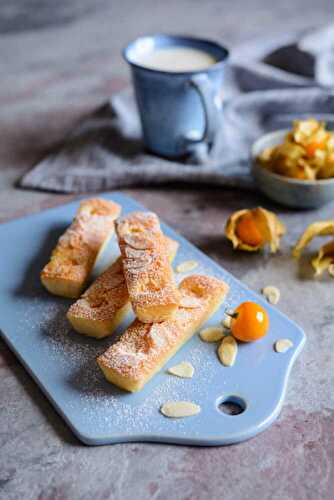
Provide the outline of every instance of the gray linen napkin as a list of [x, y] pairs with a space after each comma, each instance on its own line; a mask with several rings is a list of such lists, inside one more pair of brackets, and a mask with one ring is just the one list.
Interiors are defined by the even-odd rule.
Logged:
[[186, 182], [250, 186], [252, 182], [247, 169], [242, 163], [247, 159], [247, 149], [243, 150], [244, 155], [236, 154], [228, 144], [230, 133], [224, 119], [218, 137], [207, 162], [202, 165], [191, 163], [191, 158], [185, 163], [167, 160], [146, 152], [141, 137], [141, 127], [133, 93], [127, 90], [112, 97], [110, 101], [80, 123], [60, 150], [46, 157], [21, 179], [20, 184], [23, 187], [70, 193], [91, 192], [121, 187], [176, 182]]
[[312, 87], [317, 86], [334, 87], [334, 24], [328, 26], [275, 36], [259, 38], [239, 45], [232, 52], [231, 62], [232, 64], [234, 84], [239, 91], [249, 91], [266, 89], [294, 87]]
[[321, 29], [310, 31], [303, 37], [302, 37], [298, 43], [298, 49], [303, 52], [310, 54], [314, 61], [314, 78], [319, 85], [330, 87], [334, 87], [334, 23]]
[[177, 181], [229, 186], [253, 187], [250, 171], [250, 149], [253, 142], [264, 133], [272, 130], [289, 127], [293, 119], [311, 116], [326, 120], [334, 129], [334, 93], [315, 88], [316, 89], [290, 89], [254, 92], [238, 96], [226, 103], [224, 110], [222, 127], [210, 161], [207, 165], [184, 164], [166, 160], [146, 153], [141, 142], [140, 126], [133, 96], [128, 92], [116, 95], [111, 101], [81, 123], [68, 140], [62, 149], [43, 160], [21, 180], [21, 186], [68, 193], [91, 192], [134, 185], [167, 183]]
[[[241, 46], [232, 52], [232, 63], [227, 74], [224, 94], [227, 99], [224, 105], [222, 125], [215, 145], [207, 162], [200, 165], [193, 163], [190, 157], [186, 163], [166, 160], [148, 153], [143, 145], [139, 118], [132, 91], [126, 91], [114, 96], [111, 100], [81, 121], [59, 151], [52, 153], [21, 178], [19, 185], [23, 187], [69, 193], [91, 192], [135, 185], [149, 185], [176, 182], [185, 182], [254, 188], [250, 172], [250, 149], [254, 140], [267, 131], [290, 127], [292, 119], [313, 116], [324, 119], [332, 126], [334, 111], [333, 95], [329, 90], [310, 88], [320, 82], [334, 80], [334, 69], [331, 77], [332, 46], [334, 48], [334, 28], [330, 27], [318, 31], [288, 35], [272, 40], [261, 40]], [[239, 95], [242, 90], [261, 90], [243, 95]], [[283, 90], [267, 90], [278, 87]], [[318, 46], [324, 48], [319, 53]]]

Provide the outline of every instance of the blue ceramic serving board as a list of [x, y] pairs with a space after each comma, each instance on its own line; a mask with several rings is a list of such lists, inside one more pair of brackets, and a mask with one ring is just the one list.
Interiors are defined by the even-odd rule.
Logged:
[[[125, 393], [105, 381], [94, 359], [112, 343], [125, 325], [111, 338], [100, 340], [90, 339], [75, 333], [66, 321], [65, 314], [71, 302], [48, 294], [40, 284], [39, 274], [58, 238], [74, 217], [79, 201], [0, 225], [3, 266], [0, 283], [0, 332], [2, 336], [79, 439], [85, 443], [92, 445], [134, 441], [151, 441], [198, 445], [219, 445], [240, 442], [253, 436], [267, 428], [277, 417], [281, 409], [291, 368], [306, 339], [303, 331], [275, 308], [266, 303], [263, 298], [250, 290], [170, 228], [163, 224], [164, 233], [180, 242], [180, 247], [174, 264], [193, 258], [200, 263], [195, 272], [208, 274], [225, 280], [231, 287], [227, 300], [207, 325], [215, 325], [221, 320], [225, 307], [233, 308], [245, 300], [254, 300], [265, 306], [270, 317], [270, 331], [266, 337], [254, 343], [240, 345], [235, 366], [227, 368], [220, 363], [216, 353], [217, 345], [202, 342], [197, 334], [168, 362], [167, 368], [183, 360], [191, 361], [196, 371], [193, 379], [181, 379], [167, 374], [165, 368], [151, 380], [142, 391], [136, 394]], [[198, 415], [183, 419], [168, 419], [159, 412], [160, 405], [169, 400], [190, 400], [201, 405], [201, 411]], [[121, 194], [102, 195], [119, 203], [125, 213], [144, 208]], [[234, 416], [223, 413], [219, 407], [221, 402], [230, 399], [246, 407], [243, 412]], [[281, 337], [292, 339], [293, 348], [283, 354], [275, 353], [273, 343]], [[101, 266], [107, 262], [109, 253], [115, 251], [116, 242], [112, 241], [99, 262]]]

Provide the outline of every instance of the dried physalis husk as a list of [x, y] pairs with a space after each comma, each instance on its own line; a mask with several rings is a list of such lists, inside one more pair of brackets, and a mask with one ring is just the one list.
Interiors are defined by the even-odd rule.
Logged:
[[296, 144], [289, 142], [285, 142], [282, 144], [277, 146], [274, 150], [271, 157], [270, 164], [270, 170], [277, 174], [282, 175], [287, 177], [300, 178], [305, 178], [304, 165], [300, 163], [303, 159], [304, 151], [302, 147]]
[[332, 272], [334, 264], [334, 240], [321, 247], [319, 251], [317, 256], [312, 260], [312, 265], [315, 271], [315, 275], [319, 275], [328, 268], [329, 275], [333, 276]]
[[192, 402], [188, 401], [168, 401], [161, 406], [160, 411], [164, 416], [171, 418], [182, 418], [192, 416], [198, 414], [201, 410], [200, 406]]
[[321, 136], [325, 133], [324, 126], [324, 122], [318, 122], [315, 118], [310, 118], [306, 120], [295, 120], [293, 124], [293, 128], [291, 134], [295, 142], [302, 145], [308, 144], [310, 139], [318, 139], [318, 142], [320, 142], [321, 137], [318, 138], [317, 134], [321, 133]]
[[285, 226], [274, 213], [265, 209], [259, 207], [252, 209], [246, 209], [238, 211], [232, 214], [226, 223], [225, 232], [226, 237], [232, 242], [234, 249], [240, 249], [248, 251], [257, 251], [269, 244], [272, 253], [274, 253], [279, 249], [280, 239], [285, 232]]
[[224, 330], [222, 326], [211, 326], [201, 330], [199, 334], [201, 338], [204, 342], [217, 342], [221, 340], [225, 335]]
[[258, 155], [257, 161], [262, 167], [276, 174], [300, 180], [311, 180], [331, 178], [334, 177], [334, 137], [333, 132], [326, 130], [326, 124], [313, 118], [303, 120], [298, 120], [294, 121], [292, 130], [287, 133], [282, 143], [271, 148], [267, 148]]
[[331, 264], [328, 269], [328, 273], [329, 271], [330, 276], [334, 278], [334, 264]]
[[334, 220], [328, 220], [326, 221], [321, 221], [315, 222], [309, 225], [304, 232], [294, 247], [292, 253], [294, 257], [299, 258], [303, 250], [311, 241], [314, 237], [319, 236], [334, 235]]
[[167, 372], [171, 374], [181, 378], [192, 378], [194, 374], [194, 368], [192, 364], [186, 361], [184, 361], [180, 363], [169, 368], [168, 368]]
[[[323, 236], [334, 235], [334, 220], [328, 220], [326, 221], [321, 221], [310, 224], [302, 235], [293, 249], [292, 253], [294, 257], [299, 258], [304, 248], [317, 236]], [[334, 240], [321, 247], [316, 257], [311, 261], [316, 275], [320, 275], [324, 270], [329, 269], [330, 265], [334, 263]]]
[[332, 153], [328, 155], [327, 154], [326, 161], [322, 166], [321, 164], [317, 172], [317, 178], [320, 179], [326, 179], [334, 177], [334, 154]]

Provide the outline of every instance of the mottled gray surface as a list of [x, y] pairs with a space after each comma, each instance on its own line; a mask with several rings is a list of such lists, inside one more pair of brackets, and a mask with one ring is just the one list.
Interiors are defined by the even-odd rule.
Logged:
[[[234, 254], [222, 236], [224, 221], [232, 210], [261, 203], [270, 208], [264, 199], [244, 192], [169, 188], [124, 191], [154, 210], [176, 229], [256, 290], [269, 282], [278, 285], [283, 292], [279, 308], [305, 327], [308, 337], [306, 348], [294, 367], [285, 407], [279, 420], [266, 432], [251, 441], [233, 447], [206, 449], [162, 445], [134, 444], [87, 448], [77, 441], [4, 344], [0, 342], [0, 498], [32, 500], [113, 499], [160, 499], [297, 500], [332, 499], [334, 488], [334, 458], [333, 337], [334, 333], [333, 284], [329, 277], [313, 282], [307, 258], [303, 259], [299, 267], [288, 255], [290, 245], [309, 221], [334, 215], [334, 206], [306, 213], [277, 209], [290, 230], [280, 254], [275, 257]], [[62, 203], [72, 197], [14, 189], [15, 181], [71, 128], [77, 119], [113, 92], [125, 86], [128, 80], [127, 70], [119, 55], [120, 48], [131, 38], [140, 33], [163, 30], [209, 36], [230, 44], [261, 34], [326, 22], [334, 13], [332, 0], [256, 1], [146, 1], [93, 2], [85, 1], [41, 2], [6, 0], [0, 4], [1, 45], [0, 130], [0, 217], [2, 221]]]

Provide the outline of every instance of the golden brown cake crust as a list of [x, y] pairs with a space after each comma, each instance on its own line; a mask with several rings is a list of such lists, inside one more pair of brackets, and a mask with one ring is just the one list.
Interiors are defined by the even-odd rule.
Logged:
[[[122, 313], [117, 321], [115, 317], [121, 309], [128, 305], [129, 301], [129, 296], [123, 271], [122, 261], [121, 256], [116, 262], [107, 268], [90, 286], [85, 292], [69, 309], [67, 316], [74, 329], [81, 333], [96, 337], [104, 337], [111, 334], [123, 318]], [[165, 241], [170, 260], [175, 257], [179, 243], [165, 236]], [[131, 306], [128, 306], [125, 312], [129, 311]]]
[[[53, 293], [57, 293], [57, 289], [53, 290], [53, 281], [56, 289], [58, 284], [64, 291], [65, 296], [75, 297], [79, 295], [90, 273], [95, 261], [96, 256], [101, 246], [112, 233], [114, 229], [114, 222], [119, 214], [121, 209], [119, 205], [113, 202], [97, 198], [82, 201], [71, 225], [59, 239], [57, 244], [51, 255], [50, 261], [44, 268], [41, 273], [41, 279], [46, 288]], [[69, 295], [66, 294], [66, 283], [72, 291]], [[72, 294], [73, 290], [76, 290], [77, 295]]]
[[228, 286], [223, 281], [210, 277], [198, 275], [194, 275], [186, 278], [182, 281], [179, 288], [181, 297], [180, 306], [172, 319], [161, 323], [147, 324], [135, 320], [116, 343], [96, 360], [108, 380], [125, 389], [131, 391], [139, 390], [193, 334], [217, 309], [224, 299], [228, 291]]
[[116, 220], [116, 231], [123, 260], [123, 268], [131, 303], [137, 317], [143, 322], [153, 322], [167, 320], [176, 311], [179, 301], [179, 295], [175, 282], [172, 268], [169, 259], [164, 236], [160, 228], [159, 218], [154, 214], [147, 212], [135, 212]]
[[70, 307], [69, 312], [70, 315], [92, 320], [104, 320], [112, 318], [115, 313], [119, 308], [124, 306], [128, 302], [129, 298], [124, 276], [121, 259], [121, 257], [97, 278], [81, 297]]

